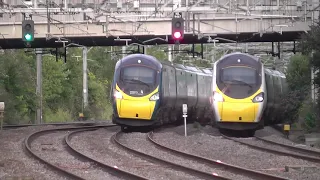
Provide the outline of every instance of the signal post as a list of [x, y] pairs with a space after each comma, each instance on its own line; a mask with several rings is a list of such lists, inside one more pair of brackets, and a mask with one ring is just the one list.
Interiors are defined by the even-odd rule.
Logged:
[[[36, 55], [37, 73], [37, 82], [36, 93], [39, 98], [38, 106], [37, 110], [36, 121], [37, 124], [41, 124], [42, 122], [42, 52], [42, 48], [37, 48], [35, 51]], [[22, 29], [22, 41], [26, 43], [26, 47], [30, 47], [32, 42], [34, 41], [35, 28], [34, 27], [35, 25], [31, 15], [30, 14], [27, 18], [25, 14], [23, 14], [24, 16], [21, 27]]]

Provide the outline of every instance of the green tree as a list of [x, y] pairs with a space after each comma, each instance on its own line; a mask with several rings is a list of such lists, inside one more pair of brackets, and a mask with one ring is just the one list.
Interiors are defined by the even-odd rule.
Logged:
[[[311, 84], [311, 73], [310, 69], [309, 60], [308, 56], [302, 55], [303, 54], [298, 54], [293, 56], [292, 56], [288, 65], [287, 68], [286, 76], [288, 84], [290, 90], [300, 90], [305, 88], [309, 88]], [[307, 94], [309, 94], [309, 90], [308, 92], [304, 92]]]
[[80, 48], [68, 48], [67, 62], [65, 65], [66, 80], [63, 85], [64, 87], [63, 97], [65, 100], [63, 105], [62, 103], [62, 107], [64, 107], [70, 111], [72, 117], [75, 119], [77, 118], [80, 112], [84, 112], [82, 110], [83, 104], [82, 89], [83, 83], [82, 78], [83, 80], [82, 67], [82, 58], [77, 59], [75, 56], [79, 56], [82, 57], [82, 49]]
[[[310, 66], [312, 66], [315, 72], [314, 81], [315, 87], [318, 89], [320, 85], [320, 35], [320, 22], [318, 22], [311, 26], [310, 25], [310, 30], [307, 34], [303, 35], [301, 40], [299, 44], [300, 51], [304, 54], [310, 57]], [[314, 111], [319, 112], [320, 110], [320, 91], [318, 91], [318, 94], [316, 94], [318, 101], [317, 103], [316, 101], [316, 107], [312, 106], [317, 110]], [[320, 119], [319, 115], [316, 116], [318, 126], [320, 126]]]
[[109, 94], [114, 72], [115, 65], [117, 61], [110, 58], [110, 54], [106, 53], [110, 50], [110, 48], [100, 47], [95, 47], [97, 48], [92, 48], [88, 54], [88, 61], [89, 77], [88, 75], [89, 83], [89, 101], [90, 107], [89, 112], [92, 117], [106, 119], [110, 119], [112, 111], [111, 103], [109, 100]]
[[42, 63], [42, 79], [43, 101], [43, 118], [45, 122], [69, 121], [72, 120], [71, 116], [68, 109], [64, 104], [67, 96], [65, 95], [67, 76], [67, 71], [65, 71], [66, 65], [61, 61], [56, 62], [56, 57], [52, 56], [44, 56]]
[[[301, 51], [304, 54], [311, 57], [310, 60], [310, 65], [315, 69], [313, 70], [318, 71], [315, 75], [314, 79], [314, 83], [316, 87], [319, 87], [320, 85], [320, 42], [320, 24], [319, 22], [314, 25], [310, 26], [311, 29], [309, 33], [302, 36], [302, 38], [299, 44], [299, 47]], [[319, 96], [320, 94], [318, 94], [318, 98]], [[320, 100], [320, 98], [317, 99]]]
[[310, 103], [310, 92], [311, 78], [310, 65], [308, 56], [298, 54], [291, 57], [287, 68], [286, 77], [288, 85], [289, 91], [282, 99], [282, 107], [285, 107], [285, 115], [283, 118], [292, 123], [296, 123], [300, 126], [302, 126], [309, 130], [313, 123], [314, 125], [315, 119], [309, 118], [314, 116], [314, 110]]
[[21, 50], [6, 50], [0, 57], [1, 68], [0, 72], [1, 84], [0, 88], [1, 88], [0, 100], [5, 102], [6, 109], [5, 110], [5, 123], [11, 124], [24, 123], [28, 122], [33, 121], [35, 113], [36, 106], [35, 102], [36, 98], [35, 93], [35, 87], [34, 68], [33, 70], [34, 65], [32, 61], [33, 59], [32, 55], [26, 54]]
[[53, 110], [57, 110], [64, 99], [63, 98], [64, 86], [66, 79], [67, 74], [64, 71], [65, 66], [62, 61], [58, 61], [58, 62], [55, 61], [55, 57], [49, 57], [45, 56], [42, 61], [43, 67], [42, 66], [43, 72], [42, 86], [43, 92], [43, 99], [45, 103], [46, 104], [44, 105]]

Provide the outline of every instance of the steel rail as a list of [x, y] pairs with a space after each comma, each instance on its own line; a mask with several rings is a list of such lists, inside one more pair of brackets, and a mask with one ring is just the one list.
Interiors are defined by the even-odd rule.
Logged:
[[41, 130], [30, 134], [25, 138], [24, 143], [24, 147], [27, 152], [28, 153], [36, 159], [52, 168], [53, 169], [62, 174], [65, 175], [70, 178], [75, 179], [85, 180], [85, 179], [64, 169], [54, 164], [47, 161], [32, 150], [31, 146], [32, 142], [40, 136], [44, 134], [56, 131], [64, 131], [69, 130], [84, 129], [97, 128], [108, 127], [117, 126], [115, 125], [100, 125], [96, 126], [89, 126], [77, 127], [57, 128], [53, 128], [45, 130]]
[[271, 152], [272, 153], [286, 156], [290, 156], [293, 157], [310, 161], [318, 163], [320, 163], [320, 158], [311, 156], [304, 155], [291, 153], [283, 151], [276, 150], [259, 146], [258, 145], [254, 145], [246, 142], [244, 142], [240, 140], [223, 135], [221, 136], [223, 137], [230, 140], [237, 142], [241, 144], [246, 145], [252, 148], [260, 150], [267, 152]]
[[272, 175], [265, 173], [237, 166], [221, 162], [197, 155], [191, 154], [173, 149], [163, 145], [157, 142], [153, 139], [153, 132], [149, 132], [147, 136], [148, 136], [148, 140], [150, 141], [159, 147], [169, 151], [171, 151], [182, 156], [184, 156], [196, 161], [201, 161], [212, 166], [229, 171], [233, 173], [241, 174], [255, 179], [274, 180], [287, 180], [287, 178], [285, 178], [278, 176]]
[[189, 174], [193, 176], [197, 175], [202, 178], [209, 179], [210, 179], [229, 180], [230, 179], [222, 176], [216, 175], [191, 168], [178, 164], [167, 161], [163, 159], [158, 158], [147, 154], [136, 150], [127, 146], [120, 142], [119, 137], [122, 133], [123, 132], [119, 131], [111, 137], [113, 141], [114, 142], [119, 146], [129, 151], [138, 155], [149, 159], [155, 161], [172, 166], [174, 168], [179, 169], [183, 172]]
[[51, 123], [35, 124], [17, 124], [7, 125], [3, 125], [3, 128], [6, 129], [10, 129], [26, 127], [33, 126], [50, 126], [48, 125], [57, 126], [74, 125], [83, 125], [98, 124], [103, 121], [97, 122], [88, 122], [82, 121], [84, 122], [72, 122], [56, 123]]
[[97, 129], [83, 129], [81, 130], [72, 132], [66, 135], [64, 139], [65, 139], [65, 143], [67, 144], [68, 148], [78, 155], [97, 164], [103, 168], [111, 170], [114, 173], [110, 173], [110, 174], [118, 176], [123, 176], [130, 179], [145, 180], [147, 180], [147, 178], [143, 177], [127, 171], [119, 169], [120, 168], [114, 168], [114, 167], [107, 164], [103, 163], [84, 154], [71, 145], [71, 141], [72, 137], [73, 136], [78, 133], [82, 133], [82, 132], [95, 130]]
[[300, 152], [298, 153], [303, 153], [307, 154], [311, 156], [319, 156], [320, 158], [320, 152], [318, 151], [313, 150], [309, 149], [306, 149], [290, 145], [280, 143], [269, 140], [256, 136], [255, 137], [255, 138], [264, 142], [275, 145], [281, 146], [290, 150], [291, 151]]

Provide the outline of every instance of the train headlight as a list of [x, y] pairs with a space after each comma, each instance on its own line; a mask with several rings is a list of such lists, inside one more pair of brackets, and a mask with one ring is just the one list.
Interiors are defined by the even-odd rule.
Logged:
[[117, 91], [119, 90], [114, 90], [114, 98], [117, 99], [122, 99], [123, 97], [121, 93], [122, 92]]
[[150, 101], [155, 101], [159, 100], [159, 93], [158, 92], [156, 93], [149, 98]]
[[259, 102], [263, 102], [264, 98], [264, 92], [262, 92], [258, 94], [253, 98], [252, 102], [255, 103]]
[[219, 102], [223, 102], [224, 100], [223, 96], [217, 92], [214, 91], [213, 94], [213, 100]]

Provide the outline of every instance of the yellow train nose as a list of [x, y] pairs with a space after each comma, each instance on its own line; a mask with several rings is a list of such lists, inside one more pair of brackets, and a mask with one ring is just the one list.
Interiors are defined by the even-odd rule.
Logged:
[[255, 109], [256, 104], [252, 103], [247, 103], [241, 102], [243, 103], [235, 102], [223, 102], [222, 105], [222, 110], [221, 121], [232, 122], [253, 122], [255, 121], [256, 107]]
[[153, 101], [149, 101], [149, 99], [144, 100], [130, 100], [122, 99], [120, 105], [119, 117], [121, 118], [140, 119], [146, 119], [146, 120], [151, 118], [153, 110], [155, 106], [155, 102]]

